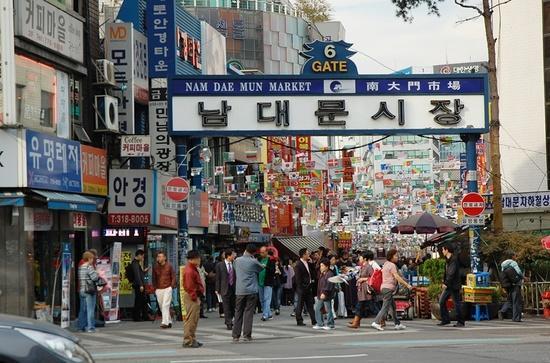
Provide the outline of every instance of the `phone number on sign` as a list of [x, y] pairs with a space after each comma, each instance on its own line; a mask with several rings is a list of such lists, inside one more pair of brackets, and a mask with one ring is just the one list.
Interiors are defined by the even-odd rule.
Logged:
[[150, 224], [151, 220], [150, 214], [109, 214], [108, 219], [109, 217], [109, 225], [145, 225]]

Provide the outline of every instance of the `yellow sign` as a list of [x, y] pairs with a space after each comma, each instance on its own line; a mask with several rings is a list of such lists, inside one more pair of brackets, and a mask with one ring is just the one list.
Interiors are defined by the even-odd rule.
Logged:
[[120, 278], [119, 295], [131, 295], [133, 291], [132, 285], [129, 281], [126, 276], [126, 267], [132, 263], [132, 253], [129, 251], [122, 251], [121, 261]]

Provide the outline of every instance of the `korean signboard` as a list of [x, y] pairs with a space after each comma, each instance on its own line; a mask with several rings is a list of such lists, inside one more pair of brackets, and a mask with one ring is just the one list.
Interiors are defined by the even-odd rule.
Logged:
[[202, 227], [207, 228], [209, 225], [209, 206], [208, 193], [204, 192], [196, 192], [198, 193], [193, 193], [189, 196], [188, 219], [188, 225], [192, 227]]
[[151, 170], [136, 169], [132, 170], [124, 169], [111, 169], [109, 177], [109, 194], [110, 192], [108, 219], [109, 225], [118, 226], [132, 226], [155, 225], [171, 228], [177, 228], [177, 212], [166, 209], [163, 205], [164, 188], [170, 176], [161, 174]]
[[63, 139], [50, 135], [44, 134], [29, 130], [26, 130], [26, 149], [27, 171], [27, 186], [33, 188], [78, 193], [82, 191], [81, 153], [80, 144], [74, 141]]
[[15, 35], [24, 37], [42, 46], [80, 63], [84, 63], [83, 22], [44, 0], [15, 0]]
[[134, 115], [135, 108], [133, 103], [147, 104], [148, 100], [148, 71], [147, 60], [148, 56], [147, 47], [147, 40], [144, 35], [134, 30], [132, 23], [106, 23], [105, 39], [106, 57], [115, 64], [115, 79], [120, 90], [117, 95], [119, 98], [119, 114], [120, 130], [125, 133], [131, 134], [135, 134]]
[[201, 44], [200, 40], [195, 39], [186, 32], [178, 27], [176, 29], [176, 55], [181, 59], [185, 61], [190, 63], [193, 67], [197, 69], [201, 69]]
[[175, 171], [175, 162], [173, 161], [175, 157], [175, 146], [168, 134], [168, 112], [167, 89], [167, 78], [151, 78], [151, 84], [149, 110], [149, 131], [151, 139], [151, 152], [154, 162], [154, 167], [159, 170], [167, 172], [170, 171]]
[[[429, 134], [484, 133], [488, 130], [487, 107], [487, 79], [485, 75], [465, 76], [358, 76], [353, 79], [331, 79], [295, 77], [283, 78], [250, 76], [237, 78], [227, 77], [175, 77], [169, 83], [171, 99], [172, 134], [176, 136], [224, 136], [309, 135], [384, 135], [400, 133]], [[177, 117], [184, 114], [189, 116], [184, 118]]]
[[151, 150], [150, 152], [151, 144], [151, 139], [149, 135], [126, 135], [121, 137], [121, 157], [147, 157], [151, 155]]
[[434, 74], [462, 74], [483, 73], [487, 73], [487, 62], [469, 62], [467, 63], [460, 63], [439, 65], [435, 65], [433, 68]]
[[81, 158], [82, 180], [82, 192], [88, 194], [92, 194], [106, 196], [108, 193], [107, 187], [108, 183], [107, 172], [107, 151], [103, 149], [100, 149], [85, 145], [81, 145]]

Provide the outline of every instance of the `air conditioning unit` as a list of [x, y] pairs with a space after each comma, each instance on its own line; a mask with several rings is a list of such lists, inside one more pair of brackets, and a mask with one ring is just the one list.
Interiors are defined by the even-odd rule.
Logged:
[[107, 84], [115, 86], [116, 85], [115, 74], [115, 70], [114, 63], [108, 60], [104, 59], [99, 59], [96, 63], [96, 78], [98, 84]]
[[101, 131], [110, 131], [118, 133], [119, 131], [118, 108], [118, 99], [114, 97], [107, 95], [95, 95], [96, 117], [96, 130]]

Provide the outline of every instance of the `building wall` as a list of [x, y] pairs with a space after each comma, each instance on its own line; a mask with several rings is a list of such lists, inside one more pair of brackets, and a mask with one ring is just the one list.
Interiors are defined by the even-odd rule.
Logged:
[[546, 175], [547, 171], [545, 127], [545, 117], [542, 12], [542, 0], [537, 0], [511, 1], [495, 10], [494, 22], [497, 39], [498, 75], [500, 96], [501, 148], [501, 161], [504, 192], [518, 191], [522, 192], [544, 190], [548, 188]]

